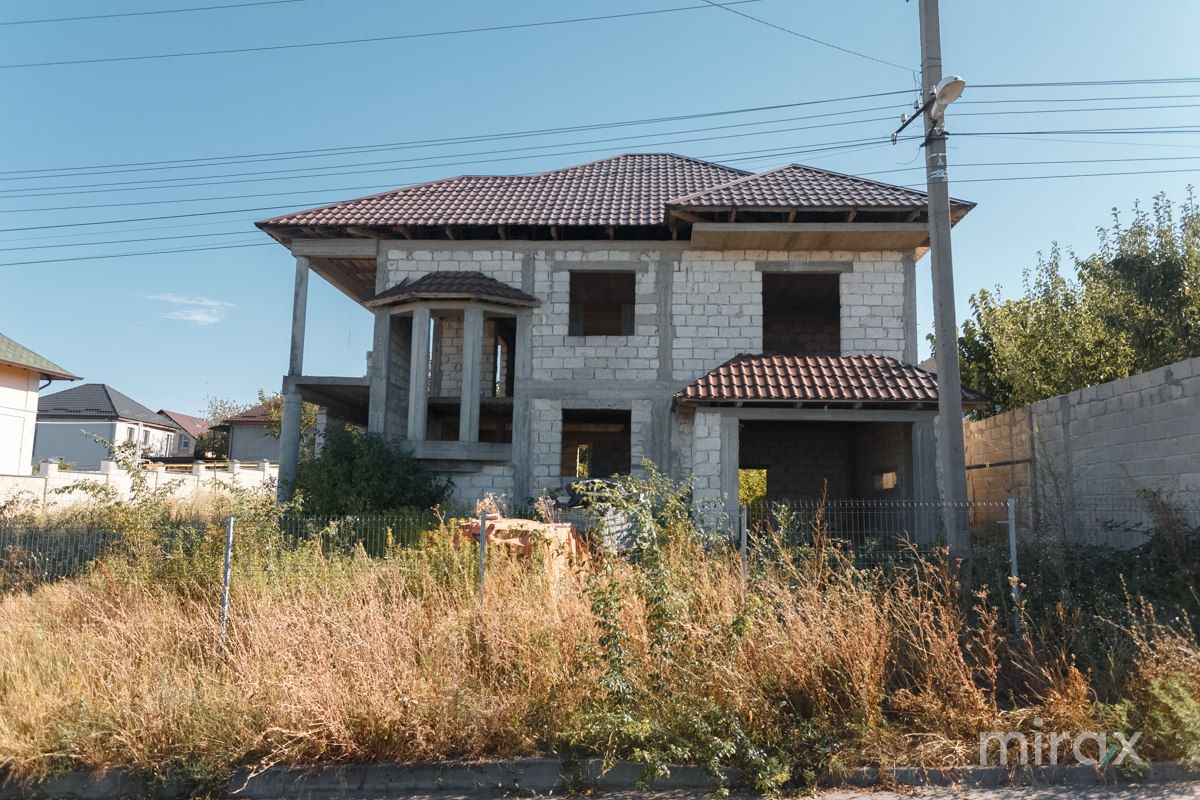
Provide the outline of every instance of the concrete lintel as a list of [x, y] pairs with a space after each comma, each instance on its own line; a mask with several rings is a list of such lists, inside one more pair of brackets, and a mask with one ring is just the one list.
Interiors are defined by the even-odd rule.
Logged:
[[615, 381], [611, 380], [571, 381], [569, 385], [564, 386], [564, 382], [555, 380], [530, 380], [526, 385], [525, 395], [534, 399], [561, 400], [565, 402], [579, 402], [583, 404], [577, 407], [590, 407], [586, 404], [605, 399], [613, 399], [627, 402], [633, 399], [654, 399], [664, 396], [672, 397], [682, 387], [683, 383], [676, 381]]
[[511, 462], [513, 445], [504, 443], [423, 440], [410, 442], [414, 455], [420, 459], [487, 462]]
[[693, 232], [708, 232], [783, 233], [831, 233], [850, 232], [873, 233], [922, 233], [928, 230], [927, 222], [878, 222], [780, 223], [727, 223], [707, 222], [693, 224]]
[[703, 411], [735, 417], [742, 420], [787, 421], [868, 422], [916, 422], [933, 419], [937, 411], [929, 410], [899, 409], [895, 410], [879, 409], [833, 409], [811, 408], [759, 408], [743, 406], [741, 407], [702, 407]]
[[552, 271], [557, 272], [565, 271], [580, 272], [627, 272], [646, 273], [650, 271], [651, 263], [644, 261], [618, 260], [601, 261], [597, 260], [579, 261], [553, 260], [550, 265]]
[[411, 316], [415, 308], [423, 308], [433, 311], [453, 311], [460, 312], [469, 306], [477, 307], [487, 314], [494, 316], [516, 317], [525, 309], [512, 306], [463, 300], [423, 300], [391, 306], [383, 306], [381, 310], [394, 316]]
[[392, 251], [495, 251], [529, 253], [553, 253], [559, 251], [599, 252], [615, 250], [633, 252], [651, 251], [666, 252], [679, 252], [693, 248], [688, 241], [654, 240], [566, 240], [558, 241], [536, 240], [418, 240], [393, 240], [381, 240], [382, 252]]
[[370, 379], [365, 376], [329, 376], [297, 375], [285, 377], [284, 388], [285, 392], [300, 384], [340, 386], [370, 386]]
[[853, 261], [755, 261], [754, 270], [762, 272], [775, 272], [825, 274], [834, 274], [852, 272], [854, 265]]
[[298, 239], [291, 242], [290, 250], [294, 255], [299, 256], [333, 258], [376, 258], [379, 250], [379, 239], [348, 238], [318, 239]]

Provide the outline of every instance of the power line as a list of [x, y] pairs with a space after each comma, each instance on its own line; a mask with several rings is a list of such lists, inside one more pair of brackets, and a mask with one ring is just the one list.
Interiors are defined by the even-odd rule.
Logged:
[[974, 84], [971, 88], [980, 89], [1063, 87], [1086, 86], [1146, 85], [1182, 84], [1193, 83], [1200, 83], [1200, 77], [1169, 77], [1165, 78], [1096, 80], [1041, 82], [1008, 83]]
[[910, 73], [914, 71], [913, 68], [905, 66], [825, 41], [812, 36], [729, 7], [732, 3], [719, 3], [714, 0], [704, 0], [702, 1], [715, 8], [719, 8], [749, 20], [837, 51], [881, 64], [894, 67]]
[[[909, 94], [908, 89], [883, 92], [716, 111], [559, 127], [435, 139], [413, 140], [394, 142], [222, 156], [216, 156], [83, 166], [45, 168], [0, 172], [1, 176], [23, 176], [19, 177], [4, 177], [0, 180], [23, 180], [35, 173], [88, 170], [107, 170], [111, 168], [139, 167], [189, 168], [203, 166], [220, 166], [251, 161], [286, 160], [278, 157], [300, 157], [353, 154], [386, 149], [403, 149], [471, 143], [516, 138], [653, 124], [777, 110]], [[80, 174], [112, 174], [119, 171], [150, 171], [141, 169], [121, 170], [110, 172], [92, 172]], [[214, 164], [200, 164], [196, 162], [221, 162]], [[43, 175], [38, 177], [59, 177]]]
[[[545, 147], [568, 147], [575, 143], [530, 148], [516, 148], [520, 150], [534, 149], [538, 152], [515, 155], [459, 161], [447, 161], [406, 166], [392, 166], [270, 178], [247, 178], [239, 180], [204, 182], [163, 186], [140, 186], [111, 189], [99, 189], [91, 192], [55, 191], [0, 195], [0, 201], [7, 199], [128, 191], [153, 190], [157, 191], [194, 186], [223, 185], [238, 183], [332, 177], [385, 172], [390, 173], [439, 168], [468, 166], [561, 156], [600, 153], [602, 149], [593, 147], [584, 149], [548, 152]], [[884, 122], [891, 117], [876, 117], [867, 119], [758, 131], [747, 131], [720, 135], [644, 142], [640, 146], [649, 147], [742, 138], [825, 128]], [[294, 191], [178, 200], [156, 200], [69, 206], [0, 210], [0, 213], [73, 210], [102, 207], [127, 206], [271, 196], [281, 194], [298, 194]], [[388, 162], [373, 162], [377, 164], [405, 164], [415, 161], [428, 161], [439, 156]], [[327, 191], [355, 191], [369, 187], [350, 187], [343, 189], [331, 189]], [[611, 140], [597, 140], [578, 144], [606, 143]], [[509, 152], [502, 150], [478, 153], [480, 155]], [[372, 166], [371, 161], [364, 164], [347, 166]], [[645, 138], [655, 134], [646, 134], [637, 138]]]
[[[645, 11], [638, 11], [574, 18], [437, 31], [315, 42], [211, 50], [108, 57], [11, 64], [0, 64], [0, 69], [14, 69], [168, 59], [327, 47], [406, 40], [535, 28], [648, 16], [709, 8], [709, 5], [691, 5]], [[729, 0], [729, 4], [757, 3], [762, 0]]]
[[[336, 169], [408, 164], [439, 159], [529, 151], [545, 151], [549, 148], [591, 144], [601, 144], [663, 136], [740, 128], [831, 117], [840, 117], [885, 110], [891, 106], [877, 106], [868, 108], [704, 127], [657, 133], [640, 133], [617, 137], [460, 153], [419, 156], [411, 158], [271, 170], [245, 171], [210, 175], [38, 187], [23, 187], [15, 189], [0, 189], [0, 198], [31, 197], [117, 191], [152, 190], [237, 183], [295, 179], [312, 176], [355, 174], [382, 170], [365, 170], [358, 172], [315, 172]], [[476, 162], [451, 162], [415, 167], [452, 166]], [[853, 120], [838, 124], [853, 124], [882, 121], [881, 118], [862, 120]], [[767, 134], [780, 131], [747, 132], [745, 135]], [[283, 177], [263, 178], [245, 178], [263, 175], [275, 175]], [[237, 178], [245, 180], [209, 180], [219, 178]], [[640, 143], [636, 146], [653, 146], [654, 143]], [[91, 190], [87, 191], [57, 191], [74, 189]], [[706, 140], [723, 137], [706, 137]], [[179, 181], [194, 181], [188, 184]]]
[[[1200, 172], [1200, 168], [1180, 168], [1182, 169], [1158, 170], [1140, 170], [1113, 172], [1098, 172], [1043, 175], [1002, 176], [978, 178], [956, 179], [952, 180], [953, 184], [968, 183], [1047, 180], [1121, 176], [1195, 173]], [[909, 188], [921, 188], [918, 186], [910, 186]]]
[[[239, 213], [268, 212], [287, 207], [277, 205], [273, 206], [160, 215], [124, 219], [50, 224], [4, 228], [0, 229], [0, 233], [46, 230], [156, 221]], [[855, 149], [862, 146], [874, 146], [890, 141], [889, 137], [874, 137], [857, 140], [828, 142], [814, 145], [804, 150], [780, 151], [776, 149], [743, 151], [735, 153], [711, 155], [697, 157], [702, 159], [733, 158], [750, 154], [765, 154], [770, 152], [788, 154], [827, 152]], [[344, 201], [347, 198], [336, 198], [328, 200], [306, 202], [306, 207], [319, 207], [326, 204]], [[920, 137], [904, 137], [910, 140]]]
[[186, 8], [114, 13], [95, 15], [7, 21], [0, 22], [0, 26], [8, 26], [53, 23], [157, 15], [231, 9], [238, 9], [250, 7], [302, 2], [307, 0], [259, 0], [255, 2], [250, 2]]
[[272, 246], [275, 242], [252, 243], [183, 248], [109, 254], [47, 259], [0, 263], [0, 268], [5, 267], [95, 260], [115, 258], [126, 258], [140, 256], [192, 252], [233, 249], [251, 247]]

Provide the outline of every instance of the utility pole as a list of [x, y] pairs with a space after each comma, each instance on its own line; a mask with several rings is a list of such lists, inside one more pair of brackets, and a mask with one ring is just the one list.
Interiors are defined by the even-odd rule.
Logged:
[[960, 371], [957, 343], [958, 335], [954, 293], [946, 137], [942, 115], [935, 115], [936, 106], [927, 102], [942, 79], [939, 8], [937, 0], [919, 0], [922, 85], [923, 90], [928, 210], [939, 404], [936, 427], [937, 437], [936, 447], [939, 494], [943, 507], [943, 526], [952, 557], [969, 559], [971, 548], [966, 509], [967, 495], [962, 421], [963, 417]]

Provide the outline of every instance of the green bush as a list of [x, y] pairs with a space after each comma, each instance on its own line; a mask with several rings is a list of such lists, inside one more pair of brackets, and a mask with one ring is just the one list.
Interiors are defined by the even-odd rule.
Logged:
[[348, 428], [337, 427], [327, 431], [320, 453], [304, 457], [300, 463], [296, 486], [305, 513], [320, 515], [341, 515], [377, 512], [409, 507], [428, 508], [445, 501], [449, 494], [450, 482], [436, 476], [409, 453], [375, 435]]

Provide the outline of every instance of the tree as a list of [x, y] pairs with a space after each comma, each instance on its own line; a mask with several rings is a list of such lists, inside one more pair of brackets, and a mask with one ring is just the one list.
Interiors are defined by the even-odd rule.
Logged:
[[964, 383], [991, 395], [995, 401], [983, 414], [996, 413], [1087, 386], [1110, 381], [1200, 354], [1200, 216], [1190, 196], [1176, 222], [1173, 205], [1162, 195], [1156, 196], [1152, 216], [1135, 205], [1132, 222], [1126, 227], [1115, 210], [1111, 228], [1099, 230], [1099, 251], [1083, 258], [1072, 255], [1069, 268], [1057, 243], [1025, 277], [1022, 297], [1003, 299], [998, 291], [981, 290], [971, 297], [972, 317], [964, 322], [958, 343]]
[[411, 454], [387, 442], [380, 436], [346, 426], [331, 426], [325, 433], [323, 445], [319, 454], [307, 453], [302, 456], [299, 467], [296, 488], [305, 512], [320, 515], [341, 515], [367, 513], [414, 507], [429, 508], [448, 499], [450, 483], [436, 476]]
[[227, 398], [221, 398], [211, 395], [205, 398], [206, 406], [205, 417], [210, 421], [213, 427], [198, 437], [195, 442], [194, 455], [199, 458], [223, 459], [228, 457], [228, 438], [225, 431], [214, 429], [229, 418], [251, 407], [247, 404], [242, 404]]
[[[261, 388], [258, 392], [259, 404], [265, 406], [269, 420], [269, 427], [272, 433], [276, 438], [280, 438], [281, 433], [283, 402], [283, 394], [279, 392], [268, 394]], [[301, 407], [301, 431], [302, 441], [310, 441], [316, 430], [318, 408], [315, 404], [304, 402]]]

